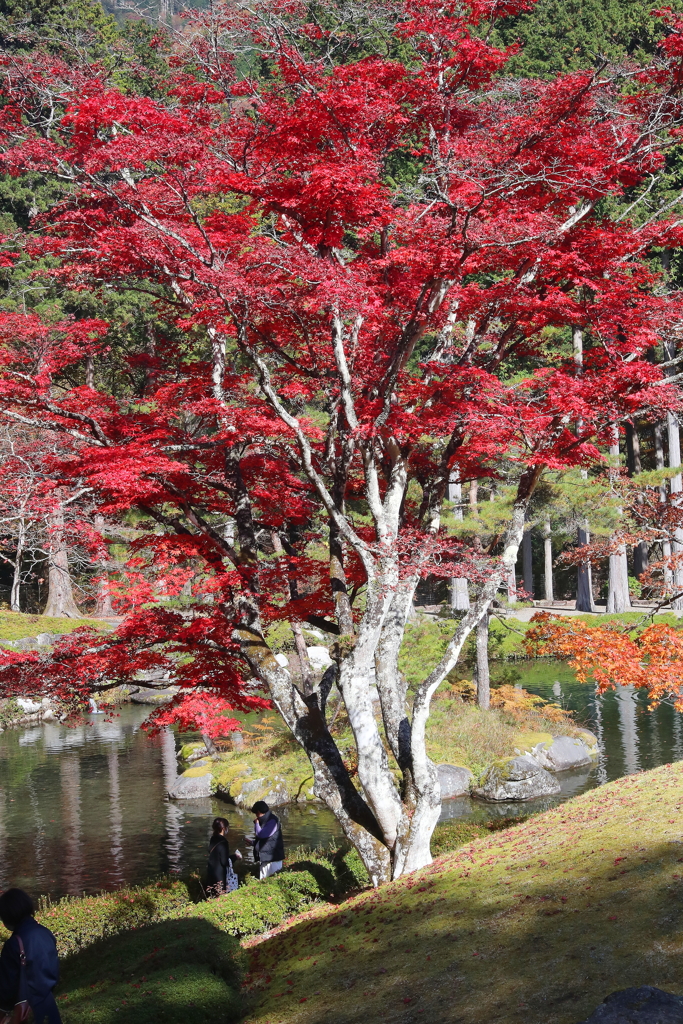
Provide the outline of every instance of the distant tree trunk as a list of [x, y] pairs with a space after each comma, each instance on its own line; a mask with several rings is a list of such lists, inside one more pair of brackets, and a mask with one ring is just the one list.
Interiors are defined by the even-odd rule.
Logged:
[[469, 502], [472, 512], [475, 513], [478, 511], [478, 480], [471, 480], [469, 488]]
[[553, 571], [552, 538], [550, 521], [546, 520], [544, 524], [544, 595], [546, 602], [554, 602]]
[[[653, 426], [656, 469], [660, 470], [665, 468], [663, 437], [663, 424], [660, 421]], [[662, 556], [665, 563], [664, 572], [664, 582], [667, 590], [671, 587], [672, 581], [672, 573], [667, 563], [671, 556], [671, 545], [668, 539], [662, 541]], [[662, 482], [659, 486], [660, 503], [666, 503], [667, 497], [667, 490], [666, 483]]]
[[523, 581], [524, 589], [533, 599], [534, 595], [533, 565], [532, 560], [532, 540], [531, 529], [527, 529], [523, 536], [522, 545]]
[[[640, 474], [642, 470], [639, 438], [637, 430], [634, 424], [626, 424], [627, 466], [630, 477], [634, 477]], [[633, 553], [634, 576], [639, 579], [648, 567], [648, 547], [646, 541], [642, 540], [634, 546]], [[637, 502], [642, 505], [642, 496]]]
[[[587, 612], [593, 612], [594, 608], [592, 592], [592, 575], [591, 562], [588, 560], [578, 565], [577, 578], [577, 593], [575, 606], [576, 610]], [[587, 521], [584, 526], [578, 528], [577, 535], [578, 546], [582, 547], [590, 543], [590, 536]]]
[[[631, 610], [628, 577], [628, 568], [626, 547], [624, 543], [619, 543], [618, 547], [609, 557], [609, 572], [608, 593], [606, 611], [610, 613], [621, 613]], [[612, 479], [616, 479], [618, 474], [619, 456], [619, 437], [618, 428], [615, 424], [613, 431], [614, 442], [609, 449], [610, 456], [615, 462], [615, 467], [611, 472]]]
[[[450, 583], [450, 602], [452, 610], [465, 611], [470, 607], [468, 588], [468, 580], [464, 577], [452, 577]], [[462, 499], [462, 489], [458, 472], [454, 470], [449, 481], [448, 497], [453, 504], [453, 514], [456, 520], [463, 520]]]
[[[678, 418], [670, 411], [667, 415], [667, 423], [669, 454], [669, 468], [679, 468], [681, 464], [680, 438]], [[683, 489], [682, 475], [678, 473], [670, 479], [670, 491], [672, 504], [679, 505], [682, 499], [675, 496], [680, 494]], [[679, 529], [674, 530], [673, 545], [673, 553], [683, 560], [683, 530]], [[675, 593], [679, 595], [683, 590], [683, 566], [673, 570], [673, 585]], [[683, 596], [674, 599], [670, 605], [674, 610], [683, 610]]]
[[49, 532], [48, 579], [48, 596], [46, 606], [42, 614], [46, 616], [76, 618], [81, 617], [73, 595], [72, 581], [69, 570], [68, 554], [64, 531], [64, 513], [62, 505], [58, 505], [56, 510], [48, 519]]
[[477, 706], [488, 711], [490, 705], [490, 692], [489, 647], [489, 615], [485, 614], [480, 621], [475, 631], [476, 653], [475, 673]]
[[93, 355], [86, 356], [85, 369], [85, 383], [87, 387], [93, 390], [95, 389], [95, 365]]
[[[594, 608], [592, 590], [592, 575], [591, 562], [587, 560], [579, 565], [577, 571], [577, 591], [575, 607], [578, 611], [592, 612]], [[583, 371], [583, 331], [575, 326], [572, 331], [573, 355], [577, 372], [580, 376]], [[583, 525], [578, 528], [577, 539], [579, 547], [583, 547], [589, 544], [590, 540], [588, 521], [584, 520]], [[580, 419], [577, 423], [577, 434], [581, 433], [582, 425]], [[587, 478], [587, 470], [580, 470], [583, 478]]]
[[[103, 575], [98, 587], [95, 612], [96, 617], [101, 618], [113, 617], [115, 613], [112, 603], [108, 580], [107, 576], [108, 564], [106, 559], [101, 559], [100, 564], [101, 570]], [[103, 534], [104, 526], [104, 517], [98, 514], [95, 518], [95, 527], [100, 534]]]
[[23, 552], [25, 547], [26, 535], [26, 525], [24, 520], [20, 518], [18, 527], [17, 542], [12, 583], [10, 605], [11, 611], [20, 613], [21, 579]]

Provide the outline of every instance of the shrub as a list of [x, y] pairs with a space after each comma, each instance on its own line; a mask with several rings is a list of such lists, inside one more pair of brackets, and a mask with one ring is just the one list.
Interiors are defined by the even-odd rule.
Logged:
[[183, 882], [164, 879], [147, 886], [123, 889], [116, 892], [78, 898], [67, 897], [54, 903], [43, 900], [36, 915], [38, 921], [50, 929], [55, 935], [60, 956], [69, 956], [103, 938], [176, 917], [191, 905], [187, 887]]

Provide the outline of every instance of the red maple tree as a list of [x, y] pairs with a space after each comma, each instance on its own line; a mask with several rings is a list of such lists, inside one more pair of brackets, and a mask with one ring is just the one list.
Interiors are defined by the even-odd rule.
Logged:
[[[81, 290], [108, 283], [152, 294], [173, 330], [156, 345], [145, 394], [125, 399], [88, 388], [55, 389], [54, 380], [86, 354], [65, 330], [50, 332], [49, 374], [27, 364], [21, 346], [6, 340], [0, 354], [0, 410], [37, 428], [65, 432], [75, 443], [60, 472], [98, 492], [103, 515], [142, 510], [152, 527], [135, 543], [138, 562], [166, 575], [189, 564], [202, 566], [191, 611], [166, 607], [150, 593], [111, 636], [76, 632], [39, 665], [45, 684], [77, 701], [148, 668], [166, 673], [181, 689], [165, 721], [201, 715], [205, 729], [226, 709], [253, 707], [261, 699], [243, 681], [257, 679], [312, 761], [316, 793], [333, 810], [377, 883], [428, 863], [430, 836], [440, 811], [440, 785], [424, 741], [431, 700], [516, 560], [527, 505], [545, 469], [591, 464], [619, 421], [638, 410], [671, 408], [674, 397], [644, 353], [666, 331], [677, 296], [660, 295], [648, 255], [653, 246], [678, 247], [682, 229], [674, 221], [654, 220], [638, 227], [610, 213], [624, 197], [634, 200], [681, 133], [681, 26], [673, 19], [657, 65], [510, 83], [502, 75], [507, 56], [475, 35], [477, 22], [526, 5], [479, 0], [451, 9], [429, 1], [406, 4], [395, 20], [389, 49], [335, 66], [308, 45], [312, 31], [292, 4], [240, 29], [268, 72], [246, 78], [220, 39], [195, 23], [190, 50], [179, 50], [176, 77], [163, 100], [123, 94], [96, 69], [73, 69], [45, 60], [5, 60], [1, 122], [5, 171], [34, 170], [68, 183], [68, 196], [24, 242], [29, 254], [56, 260], [61, 278]], [[431, 573], [473, 580], [479, 597], [453, 630], [445, 655], [409, 695], [398, 669], [399, 649], [419, 579]], [[507, 528], [486, 552], [459, 542], [442, 526], [449, 480], [495, 477], [501, 464], [518, 484]], [[333, 666], [318, 680], [302, 662], [301, 680], [277, 661], [267, 641], [269, 626], [281, 620], [314, 626], [336, 637]], [[334, 682], [341, 691], [357, 751], [357, 788], [329, 728], [326, 704]], [[37, 653], [4, 657], [3, 692], [35, 686]], [[547, 344], [548, 330], [579, 327], [588, 339], [582, 368]]]

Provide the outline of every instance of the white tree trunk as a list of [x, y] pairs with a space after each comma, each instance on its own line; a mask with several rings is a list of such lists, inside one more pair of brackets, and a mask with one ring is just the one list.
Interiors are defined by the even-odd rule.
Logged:
[[487, 612], [481, 619], [476, 628], [476, 693], [477, 705], [484, 710], [488, 710], [490, 706], [490, 677], [489, 654], [489, 616]]
[[17, 543], [11, 592], [10, 607], [12, 612], [20, 612], [21, 585], [22, 575], [22, 561], [26, 538], [26, 525], [25, 520], [20, 519], [18, 523]]
[[[453, 577], [450, 582], [450, 602], [452, 610], [465, 611], [469, 609], [470, 605], [467, 579], [463, 577]], [[460, 483], [458, 471], [453, 471], [449, 480], [448, 497], [453, 504], [453, 514], [456, 519], [462, 521], [463, 517], [462, 502], [462, 487]]]
[[[593, 612], [594, 608], [592, 592], [592, 570], [590, 561], [588, 560], [578, 565], [577, 576], [577, 594], [575, 606], [576, 610], [587, 612]], [[590, 535], [587, 520], [583, 527], [578, 528], [577, 539], [579, 547], [582, 547], [590, 543]]]
[[523, 581], [524, 589], [532, 599], [534, 596], [533, 564], [532, 559], [532, 541], [531, 528], [525, 529], [522, 546]]
[[550, 520], [546, 520], [544, 524], [544, 597], [547, 602], [552, 602], [554, 599], [552, 540]]
[[46, 616], [57, 617], [80, 618], [81, 615], [74, 599], [68, 559], [68, 552], [64, 532], [64, 513], [62, 505], [58, 505], [54, 513], [49, 517], [48, 594], [46, 606], [42, 614]]
[[[661, 422], [657, 422], [654, 427], [654, 442], [656, 469], [665, 469], [663, 438], [663, 427]], [[673, 585], [673, 578], [669, 563], [671, 556], [671, 545], [668, 539], [662, 540], [662, 555], [664, 563], [664, 582], [667, 593]], [[667, 500], [667, 490], [666, 483], [660, 483], [659, 488], [660, 501], [663, 505]]]
[[[609, 569], [608, 592], [606, 609], [607, 613], [621, 613], [629, 611], [631, 607], [628, 577], [628, 567], [626, 547], [624, 543], [619, 543], [617, 548], [609, 557]], [[612, 477], [616, 479], [619, 461], [619, 437], [618, 426], [613, 427], [614, 442], [609, 449], [610, 456], [615, 468]]]
[[[669, 467], [673, 469], [681, 466], [680, 436], [678, 419], [674, 413], [670, 412], [667, 415], [667, 423], [669, 454]], [[683, 531], [679, 528], [674, 531], [672, 550], [674, 556], [678, 556], [682, 564], [673, 570], [673, 587], [676, 594], [683, 592]], [[683, 489], [682, 478], [680, 472], [670, 479], [670, 491], [672, 504], [678, 506], [682, 499], [677, 497]], [[676, 610], [683, 610], [683, 595], [674, 598], [671, 605]]]

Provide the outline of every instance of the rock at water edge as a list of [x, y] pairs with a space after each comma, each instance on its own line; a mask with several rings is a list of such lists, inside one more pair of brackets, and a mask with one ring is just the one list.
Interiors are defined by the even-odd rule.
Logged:
[[471, 782], [473, 778], [472, 774], [468, 769], [461, 766], [446, 764], [441, 764], [437, 766], [437, 770], [441, 791], [441, 800], [456, 798], [469, 793]]
[[178, 777], [168, 791], [168, 796], [172, 799], [193, 799], [209, 797], [213, 795], [215, 788], [212, 773], [208, 771], [204, 771], [193, 768]]
[[579, 1024], [681, 1024], [683, 1020], [683, 998], [651, 986], [631, 987], [614, 993], [607, 997], [592, 1015]]
[[516, 801], [524, 801], [547, 795], [557, 795], [562, 790], [557, 780], [530, 756], [525, 755], [511, 758], [490, 767], [487, 771], [481, 786], [474, 788], [471, 793], [476, 798], [493, 802]]
[[531, 752], [531, 756], [538, 762], [541, 767], [551, 772], [559, 772], [589, 765], [592, 761], [591, 751], [585, 742], [581, 739], [564, 735], [554, 737], [551, 744], [540, 743], [535, 746]]

